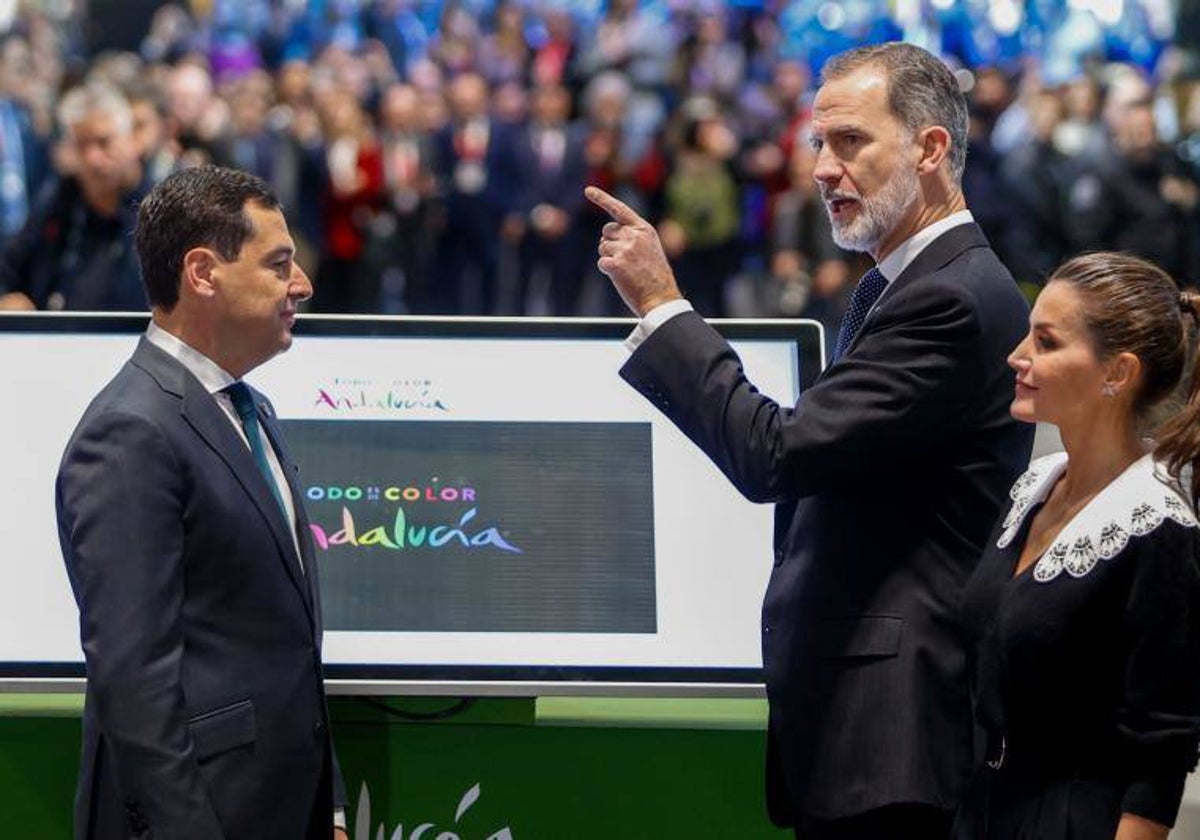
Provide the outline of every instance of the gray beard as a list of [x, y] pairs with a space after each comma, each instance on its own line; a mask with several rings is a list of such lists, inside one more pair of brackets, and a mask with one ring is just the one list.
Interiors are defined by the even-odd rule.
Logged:
[[860, 213], [848, 223], [840, 225], [830, 217], [834, 242], [841, 248], [852, 251], [869, 252], [874, 251], [898, 225], [911, 205], [919, 190], [918, 176], [913, 170], [898, 168], [876, 194], [869, 197], [863, 196], [859, 198]]

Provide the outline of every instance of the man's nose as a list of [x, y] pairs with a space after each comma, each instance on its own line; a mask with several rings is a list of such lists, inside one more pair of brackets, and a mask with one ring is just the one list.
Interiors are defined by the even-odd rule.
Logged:
[[106, 161], [106, 156], [104, 148], [99, 143], [87, 143], [82, 146], [80, 154], [81, 159], [84, 164], [91, 167], [102, 166]]
[[289, 290], [289, 296], [299, 301], [304, 301], [310, 299], [313, 294], [313, 286], [309, 278], [303, 269], [298, 265], [294, 265]]
[[813, 172], [814, 180], [819, 184], [823, 184], [833, 187], [841, 180], [843, 170], [840, 162], [826, 145], [817, 151]]

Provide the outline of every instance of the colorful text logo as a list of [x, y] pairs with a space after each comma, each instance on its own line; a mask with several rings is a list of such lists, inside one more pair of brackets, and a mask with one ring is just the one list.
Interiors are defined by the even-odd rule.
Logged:
[[318, 387], [314, 403], [314, 408], [330, 410], [335, 412], [374, 411], [404, 412], [428, 410], [447, 412], [448, 408], [435, 391], [433, 382], [428, 379], [397, 379], [380, 386], [368, 379], [336, 378], [330, 386]]

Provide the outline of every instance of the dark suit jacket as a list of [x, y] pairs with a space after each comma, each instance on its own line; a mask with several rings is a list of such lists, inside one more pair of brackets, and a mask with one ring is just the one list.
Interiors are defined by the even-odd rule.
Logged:
[[518, 169], [521, 179], [522, 198], [520, 209], [527, 213], [539, 204], [547, 204], [567, 212], [573, 220], [578, 218], [587, 202], [583, 189], [588, 174], [584, 148], [585, 140], [583, 127], [577, 124], [563, 125], [564, 145], [561, 162], [551, 170], [541, 168], [537, 146], [539, 131], [532, 123], [521, 130], [517, 146]]
[[303, 572], [287, 522], [248, 449], [214, 399], [183, 365], [143, 338], [131, 359], [90, 405], [67, 446], [59, 472], [56, 498], [61, 544], [80, 615], [88, 681], [83, 726], [83, 754], [76, 801], [77, 838], [146, 837], [205, 840], [224, 837], [304, 839], [311, 819], [330, 836], [336, 773], [323, 690], [320, 652], [322, 632], [315, 560], [294, 463], [287, 454], [268, 402], [256, 393], [260, 420], [288, 475], [297, 515]]
[[498, 240], [500, 223], [504, 216], [519, 209], [522, 197], [516, 127], [493, 120], [489, 122], [488, 143], [481, 163], [487, 179], [478, 193], [464, 193], [455, 181], [455, 172], [462, 158], [455, 144], [456, 127], [453, 123], [445, 127], [433, 138], [434, 167], [445, 206], [447, 226], [455, 230], [465, 230], [491, 240]]
[[73, 177], [64, 177], [46, 184], [31, 204], [30, 213], [22, 230], [8, 242], [0, 258], [0, 290], [24, 292], [40, 310], [46, 308], [52, 296], [58, 293], [64, 296], [65, 309], [79, 311], [145, 311], [147, 306], [133, 241], [137, 205], [151, 186], [144, 182], [125, 194], [117, 211], [112, 217], [104, 217], [91, 210], [83, 196], [81, 184]]
[[699, 445], [750, 500], [776, 502], [775, 566], [763, 604], [763, 657], [770, 708], [767, 803], [773, 820], [788, 826], [803, 817], [834, 820], [894, 803], [923, 803], [954, 808], [970, 770], [972, 735], [964, 655], [955, 606], [1010, 486], [1029, 458], [1033, 429], [1009, 417], [1014, 381], [1004, 359], [1026, 331], [1027, 306], [975, 224], [952, 228], [929, 245], [891, 285], [849, 349], [791, 408], [778, 405], [754, 390], [729, 346], [695, 314], [678, 315], [656, 330], [633, 355], [621, 374]]

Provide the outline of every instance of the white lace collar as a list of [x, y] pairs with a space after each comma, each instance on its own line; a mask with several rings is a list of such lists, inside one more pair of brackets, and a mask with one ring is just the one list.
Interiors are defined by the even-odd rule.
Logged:
[[[1124, 549], [1130, 537], [1147, 535], [1169, 518], [1187, 527], [1198, 527], [1197, 521], [1174, 480], [1147, 454], [1132, 464], [1089, 502], [1062, 530], [1050, 547], [1035, 564], [1033, 575], [1038, 582], [1049, 582], [1065, 571], [1076, 579], [1088, 574], [1100, 560], [1110, 559]], [[1014, 485], [1010, 493], [1013, 503], [1004, 521], [997, 547], [1006, 548], [1014, 539], [1030, 509], [1045, 499], [1066, 468], [1066, 453], [1056, 453], [1036, 460]]]

